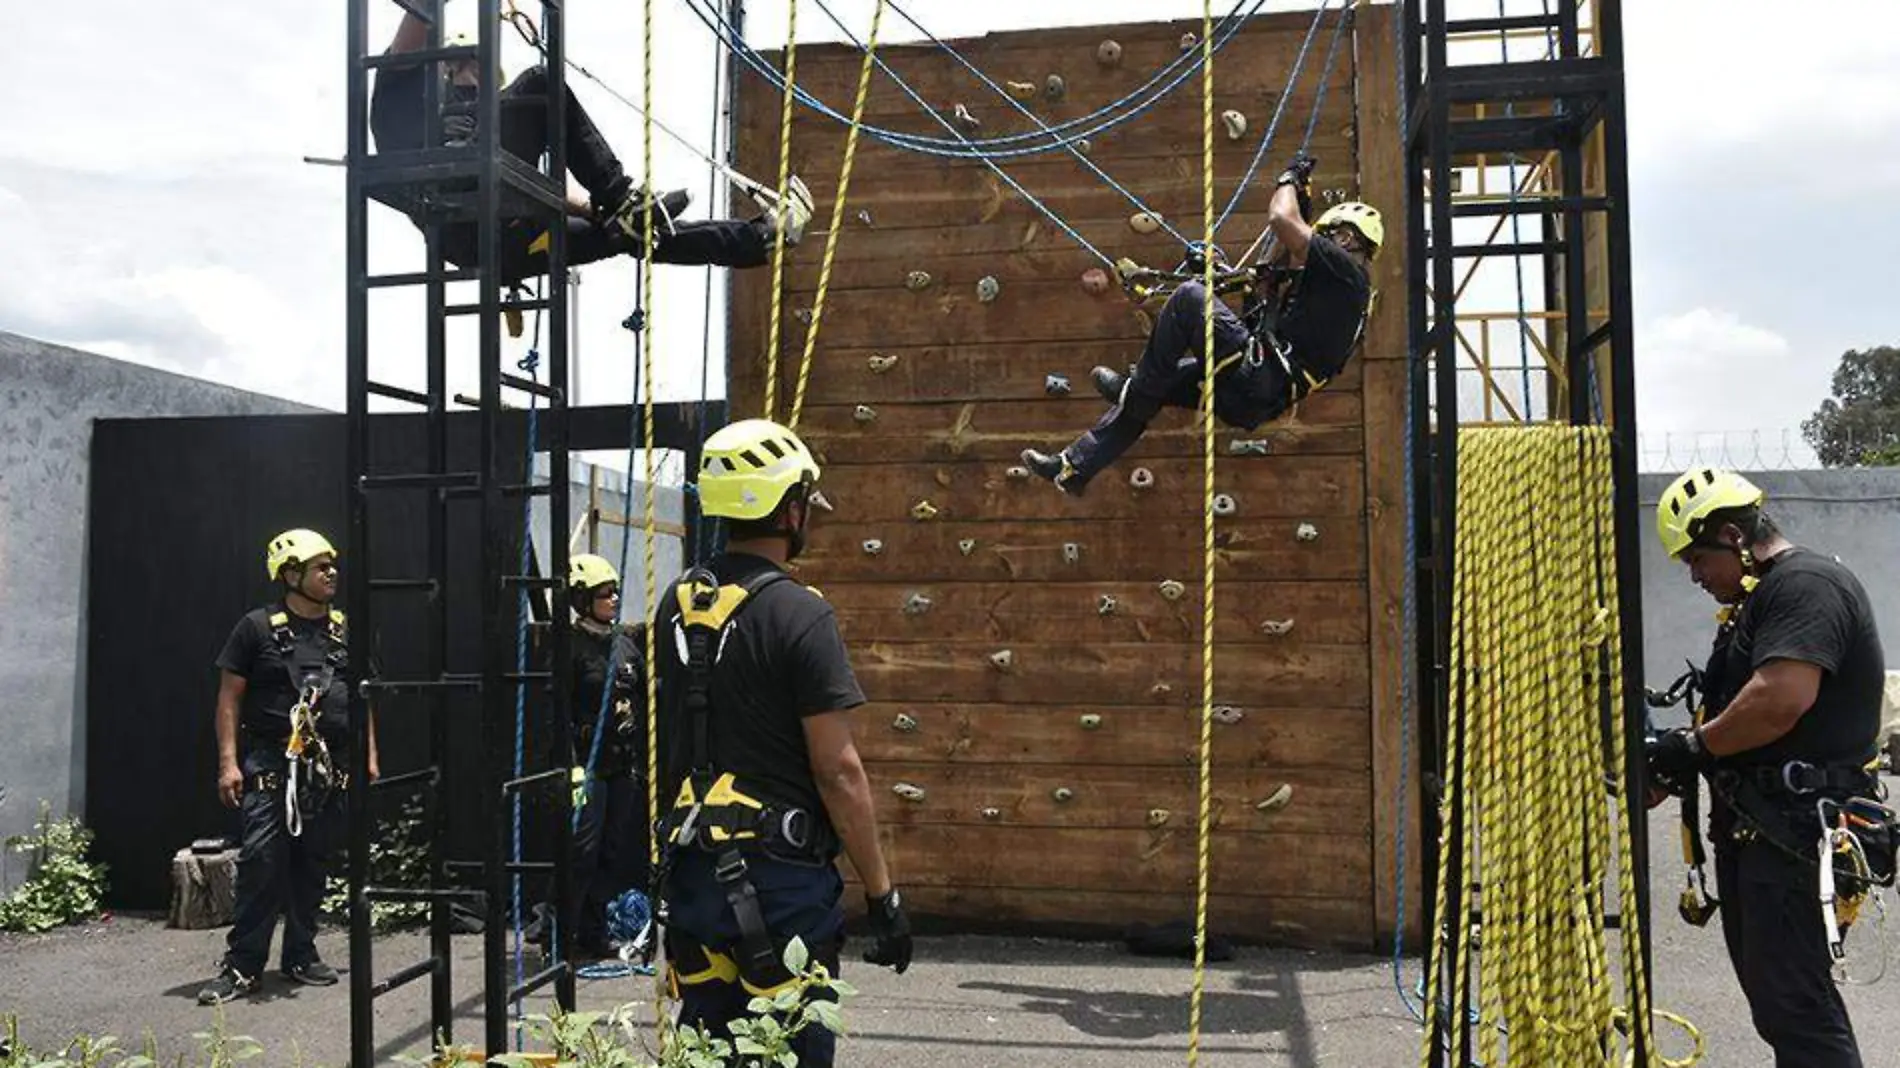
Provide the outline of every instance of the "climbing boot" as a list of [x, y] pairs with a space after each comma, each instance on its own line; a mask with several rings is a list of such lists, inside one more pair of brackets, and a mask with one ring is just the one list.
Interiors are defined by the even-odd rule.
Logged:
[[1021, 454], [1022, 462], [1032, 474], [1050, 481], [1060, 490], [1071, 495], [1080, 496], [1086, 487], [1086, 479], [1079, 477], [1065, 451], [1054, 454], [1047, 454], [1034, 449], [1024, 449]]
[[[607, 213], [605, 223], [633, 240], [640, 240], [644, 235], [650, 195], [644, 188], [633, 188], [617, 206]], [[673, 223], [689, 206], [691, 198], [690, 191], [682, 189], [664, 193], [651, 207], [652, 220], [661, 236], [673, 233]]]
[[339, 974], [333, 967], [319, 959], [315, 959], [299, 964], [286, 967], [282, 971], [285, 978], [304, 985], [317, 986], [326, 986], [335, 985], [339, 980]]
[[223, 1004], [249, 994], [255, 987], [256, 981], [255, 977], [246, 977], [226, 963], [217, 977], [197, 992], [198, 1004], [207, 1006]]
[[764, 221], [773, 231], [775, 236], [782, 235], [786, 247], [794, 247], [801, 241], [814, 213], [814, 202], [808, 188], [796, 175], [790, 177], [785, 197], [781, 201], [773, 189], [755, 189], [751, 194], [762, 210]]
[[1105, 366], [1097, 366], [1091, 370], [1091, 379], [1096, 389], [1105, 400], [1112, 405], [1121, 403], [1130, 377]]

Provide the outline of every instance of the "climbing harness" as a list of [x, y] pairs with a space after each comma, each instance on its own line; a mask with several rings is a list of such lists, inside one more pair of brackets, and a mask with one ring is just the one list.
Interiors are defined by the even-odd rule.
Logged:
[[[769, 992], [792, 980], [763, 916], [757, 890], [750, 878], [746, 850], [756, 848], [774, 856], [803, 861], [829, 861], [839, 844], [827, 821], [809, 810], [769, 802], [762, 793], [715, 764], [711, 734], [713, 674], [742, 610], [770, 586], [792, 580], [784, 572], [770, 568], [740, 583], [722, 584], [709, 570], [694, 567], [673, 587], [679, 613], [670, 639], [683, 670], [675, 709], [690, 737], [690, 766], [671, 808], [660, 821], [657, 840], [663, 842], [654, 880], [662, 893], [680, 850], [698, 849], [713, 855], [714, 879], [722, 888], [740, 930], [736, 975], [755, 993]], [[703, 970], [679, 977], [684, 985], [732, 977]]]
[[[1679, 897], [1677, 907], [1679, 915], [1692, 926], [1705, 927], [1719, 910], [1720, 902], [1708, 889], [1707, 856], [1701, 833], [1700, 805], [1701, 787], [1700, 777], [1691, 777], [1686, 781], [1658, 781], [1657, 785], [1679, 800], [1679, 837], [1685, 868], [1685, 885]], [[1692, 665], [1664, 692], [1646, 691], [1646, 703], [1652, 709], [1686, 705], [1691, 711], [1695, 728], [1703, 725], [1707, 709], [1699, 699], [1703, 690], [1701, 672]], [[1652, 740], [1660, 736], [1652, 723], [1647, 725], [1647, 735]]]
[[[296, 664], [296, 644], [287, 609], [274, 610], [268, 617], [273, 646], [288, 675], [297, 699], [289, 713], [289, 732], [285, 747], [284, 800], [286, 830], [293, 838], [302, 836], [304, 811], [321, 811], [336, 789], [347, 788], [347, 774], [336, 768], [326, 743], [317, 727], [322, 702], [347, 658], [345, 613], [331, 608], [325, 621], [324, 642], [325, 650], [321, 666], [314, 672], [302, 672]], [[258, 776], [261, 788], [275, 789], [276, 783], [263, 787], [264, 776]]]

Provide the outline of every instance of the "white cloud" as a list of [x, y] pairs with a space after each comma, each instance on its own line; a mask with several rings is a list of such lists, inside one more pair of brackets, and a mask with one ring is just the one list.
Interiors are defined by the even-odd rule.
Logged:
[[1828, 395], [1833, 363], [1798, 357], [1789, 340], [1778, 333], [1747, 322], [1726, 309], [1699, 307], [1643, 324], [1636, 335], [1638, 426], [1646, 435], [1695, 431], [1776, 430], [1796, 426]]

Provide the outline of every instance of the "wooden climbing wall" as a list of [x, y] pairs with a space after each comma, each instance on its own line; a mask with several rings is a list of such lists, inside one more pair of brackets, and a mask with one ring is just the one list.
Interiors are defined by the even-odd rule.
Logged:
[[[1023, 446], [1059, 447], [1101, 413], [1088, 369], [1133, 361], [1146, 331], [1119, 289], [1091, 295], [1080, 280], [1098, 262], [981, 164], [906, 153], [867, 137], [860, 146], [800, 429], [824, 462], [823, 490], [837, 512], [822, 516], [800, 574], [834, 603], [870, 701], [856, 723], [896, 876], [914, 910], [969, 929], [1103, 930], [1193, 916], [1201, 605], [1201, 446], [1190, 412], [1164, 412], [1138, 447], [1078, 501], [1008, 473]], [[1342, 44], [1313, 139], [1318, 188], [1366, 195], [1386, 210], [1391, 243], [1377, 265], [1384, 298], [1362, 360], [1288, 419], [1248, 434], [1221, 430], [1218, 483], [1239, 507], [1218, 525], [1216, 700], [1239, 716], [1214, 728], [1213, 930], [1247, 938], [1371, 948], [1392, 929], [1403, 545], [1403, 230], [1390, 9], [1362, 8]], [[1173, 57], [1199, 21], [996, 34], [951, 44], [996, 81], [1065, 80], [1065, 96], [1030, 105], [1049, 123], [1081, 115], [1132, 90]], [[1199, 75], [1143, 115], [1093, 139], [1089, 158], [1194, 238], [1201, 232]], [[1312, 15], [1257, 17], [1216, 57], [1216, 108], [1246, 115], [1247, 137], [1217, 136], [1217, 206], [1231, 195], [1279, 99]], [[1171, 267], [1182, 251], [1165, 233], [1141, 237], [1128, 223], [1136, 207], [1061, 151], [1001, 162], [1009, 174], [1108, 254]], [[792, 125], [791, 161], [819, 201], [819, 218], [787, 269], [779, 418], [786, 417], [817, 282], [845, 139], [845, 126], [801, 108]], [[987, 136], [1028, 130], [1032, 124], [934, 46], [885, 46], [880, 54], [935, 107], [965, 103]], [[771, 278], [768, 269], [733, 273], [731, 380], [735, 416], [762, 412]], [[1290, 99], [1280, 136], [1219, 241], [1237, 254], [1261, 231], [1273, 181], [1311, 113], [1332, 14]], [[779, 160], [779, 95], [750, 74], [739, 97], [738, 165], [769, 180]], [[809, 46], [798, 50], [799, 83], [848, 114], [860, 58], [847, 48]], [[943, 130], [881, 73], [874, 80], [866, 121], [926, 135]], [[1269, 455], [1230, 455], [1230, 441], [1268, 440]], [[1126, 479], [1136, 466], [1152, 470], [1155, 486], [1136, 490]], [[1284, 809], [1258, 809], [1284, 783], [1294, 790]], [[1098, 63], [1099, 43], [1121, 44], [1119, 65]], [[1074, 393], [1050, 396], [1049, 374], [1066, 375]], [[983, 277], [1001, 284], [993, 302], [977, 297]], [[924, 289], [906, 287], [913, 270], [931, 275]]]

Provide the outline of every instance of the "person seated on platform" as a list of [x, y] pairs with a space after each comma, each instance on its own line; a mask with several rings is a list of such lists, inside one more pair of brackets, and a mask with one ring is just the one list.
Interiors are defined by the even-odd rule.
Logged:
[[[672, 191], [650, 203], [646, 190], [637, 188], [577, 97], [569, 90], [564, 99], [567, 165], [587, 195], [569, 192], [566, 251], [570, 267], [623, 255], [642, 256], [649, 212], [656, 235], [652, 258], [661, 263], [752, 268], [769, 263], [778, 239], [788, 247], [798, 245], [814, 210], [807, 187], [794, 175], [782, 202], [771, 194], [753, 194], [763, 213], [750, 220], [679, 221], [691, 198], [685, 190]], [[425, 88], [435, 64], [377, 70], [371, 106], [371, 125], [378, 153], [413, 151], [425, 148]], [[534, 167], [548, 146], [546, 69], [538, 65], [525, 71], [500, 90], [500, 142], [507, 151]], [[440, 93], [442, 137], [446, 145], [472, 144], [479, 134], [474, 108], [482, 76], [475, 61], [442, 63], [446, 77]], [[502, 282], [509, 285], [547, 272], [545, 225], [535, 218], [506, 218], [499, 240]], [[473, 267], [479, 262], [479, 225], [472, 219], [444, 223], [440, 240], [445, 259], [459, 267]], [[428, 25], [407, 10], [387, 50], [391, 54], [422, 50], [428, 43]], [[472, 44], [474, 39], [459, 34], [450, 44]], [[411, 214], [412, 221], [422, 227], [420, 214]]]
[[[1310, 226], [1310, 182], [1316, 161], [1302, 153], [1281, 174], [1268, 213], [1275, 250], [1264, 263], [1237, 271], [1226, 267], [1214, 248], [1217, 292], [1227, 282], [1246, 290], [1244, 315], [1237, 315], [1217, 294], [1213, 304], [1214, 416], [1227, 425], [1248, 430], [1275, 418], [1341, 372], [1359, 344], [1373, 299], [1369, 268], [1385, 237], [1380, 212], [1363, 202], [1344, 202], [1331, 207]], [[1134, 445], [1163, 406], [1198, 408], [1205, 375], [1203, 353], [1207, 294], [1201, 271], [1205, 252], [1196, 244], [1180, 274], [1187, 274], [1161, 310], [1138, 363], [1126, 375], [1100, 365], [1092, 370], [1093, 384], [1111, 406], [1094, 427], [1055, 455], [1028, 448], [1020, 455], [1028, 469], [1071, 495], [1080, 495], [1089, 481]]]

